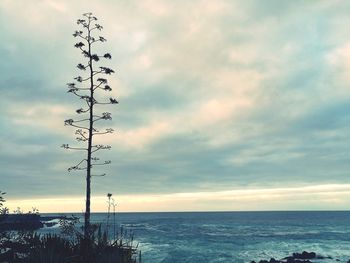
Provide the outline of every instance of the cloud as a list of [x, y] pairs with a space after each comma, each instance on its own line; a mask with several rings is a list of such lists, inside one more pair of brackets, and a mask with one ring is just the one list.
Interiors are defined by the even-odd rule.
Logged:
[[38, 129], [45, 129], [52, 134], [56, 133], [63, 134], [66, 129], [63, 125], [63, 121], [68, 118], [68, 116], [72, 114], [74, 108], [68, 106], [48, 104], [43, 103], [34, 105], [32, 104], [10, 105], [7, 110], [7, 114], [9, 114], [12, 118], [12, 124], [20, 128], [28, 129], [28, 127], [34, 127]]
[[[340, 82], [344, 82], [349, 85], [350, 79], [348, 73], [350, 70], [350, 43], [345, 43], [344, 45], [336, 48], [331, 52], [327, 55], [327, 61], [328, 59], [330, 65], [333, 69], [333, 71], [338, 77]], [[345, 85], [340, 87], [342, 88], [338, 91], [340, 94], [348, 97], [348, 90]]]
[[0, 101], [0, 130], [2, 178], [4, 190], [20, 197], [73, 196], [84, 191], [82, 174], [68, 175], [65, 169], [83, 157], [77, 153], [66, 153], [58, 147], [63, 143], [74, 143], [74, 131], [62, 125], [63, 120], [73, 117], [75, 109], [80, 107], [79, 102], [66, 93], [66, 86], [78, 73], [76, 66], [83, 59], [73, 46], [75, 41], [71, 35], [76, 26], [75, 21], [85, 9], [94, 11], [104, 27], [103, 35], [109, 40], [97, 48], [98, 52], [111, 52], [113, 59], [107, 64], [117, 72], [109, 79], [114, 93], [106, 95], [117, 97], [121, 104], [113, 108], [100, 108], [100, 112], [111, 111], [114, 120], [99, 127], [113, 127], [116, 131], [113, 135], [96, 138], [96, 143], [112, 144], [112, 150], [101, 154], [101, 158], [112, 159], [112, 166], [102, 168], [109, 176], [94, 181], [94, 193], [100, 195], [112, 189], [121, 194], [165, 196], [172, 193], [220, 192], [235, 188], [254, 187], [261, 188], [293, 186], [303, 184], [347, 184], [349, 180], [346, 173], [349, 169], [349, 112], [348, 72], [349, 40], [345, 25], [349, 22], [347, 11], [350, 5], [343, 1], [321, 1], [302, 4], [291, 2], [272, 1], [263, 4], [253, 1], [200, 1], [182, 2], [146, 0], [142, 2], [84, 1], [30, 1], [23, 3], [4, 0], [0, 4], [1, 32], [4, 39], [0, 45], [1, 94]]

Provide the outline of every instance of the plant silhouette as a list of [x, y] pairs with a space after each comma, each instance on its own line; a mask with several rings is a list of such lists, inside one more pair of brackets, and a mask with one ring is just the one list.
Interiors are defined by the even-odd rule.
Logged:
[[73, 119], [68, 119], [64, 121], [64, 125], [75, 127], [76, 140], [84, 146], [72, 146], [63, 143], [62, 147], [69, 150], [85, 151], [85, 157], [76, 164], [68, 168], [68, 172], [82, 170], [86, 171], [86, 204], [84, 222], [84, 236], [88, 239], [90, 231], [91, 177], [94, 176], [103, 176], [106, 174], [92, 174], [92, 167], [110, 164], [110, 160], [101, 161], [95, 154], [101, 150], [107, 150], [111, 149], [111, 145], [98, 144], [94, 144], [94, 137], [97, 136], [113, 133], [113, 128], [108, 128], [100, 131], [96, 126], [97, 122], [112, 119], [110, 112], [103, 112], [97, 115], [95, 107], [99, 105], [118, 104], [117, 100], [111, 97], [102, 101], [97, 100], [96, 96], [100, 91], [109, 92], [113, 90], [104, 76], [113, 74], [115, 72], [110, 68], [97, 65], [102, 60], [108, 60], [112, 58], [111, 54], [107, 53], [101, 55], [94, 53], [95, 45], [107, 41], [104, 37], [97, 35], [104, 27], [96, 23], [97, 19], [92, 13], [84, 13], [82, 19], [78, 19], [77, 23], [81, 30], [74, 31], [73, 36], [79, 40], [74, 46], [80, 50], [85, 61], [76, 66], [83, 73], [73, 79], [76, 80], [67, 84], [68, 88], [68, 92], [74, 95], [79, 99], [83, 101], [84, 106], [75, 111], [79, 118]]

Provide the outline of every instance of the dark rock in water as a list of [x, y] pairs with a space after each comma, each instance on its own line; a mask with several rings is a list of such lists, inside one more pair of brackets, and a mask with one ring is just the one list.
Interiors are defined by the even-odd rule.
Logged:
[[[332, 257], [328, 256], [324, 256], [318, 255], [314, 252], [310, 252], [304, 251], [301, 253], [293, 253], [292, 256], [289, 256], [284, 258], [280, 260], [275, 260], [277, 259], [272, 258], [268, 261], [269, 260], [261, 260], [257, 262], [261, 263], [311, 263], [313, 262], [309, 260], [316, 259], [333, 259]], [[255, 261], [251, 261], [250, 263], [256, 263]], [[346, 263], [350, 263], [350, 259], [349, 261]], [[339, 261], [339, 259], [335, 260], [338, 261]]]
[[73, 219], [65, 216], [42, 216], [39, 214], [7, 214], [5, 215], [0, 215], [0, 231], [15, 230], [36, 230], [44, 227], [44, 225], [47, 227], [53, 226], [58, 223], [54, 222], [47, 222], [56, 219], [64, 219], [69, 220]]
[[40, 215], [38, 214], [10, 214], [6, 215], [3, 215], [3, 216], [0, 221], [0, 230], [31, 230], [38, 229], [43, 227], [43, 223], [40, 220]]
[[301, 253], [293, 253], [293, 257], [296, 259], [315, 259], [316, 257], [316, 253], [314, 252], [310, 252], [304, 251], [300, 254]]
[[[286, 257], [280, 260], [275, 260], [277, 259], [271, 258], [269, 261], [265, 260], [260, 260], [259, 263], [313, 263], [309, 260], [312, 259], [321, 259], [326, 258], [328, 259], [332, 257], [323, 257], [317, 256], [315, 252], [310, 252], [304, 251], [301, 253], [293, 253], [293, 255], [291, 256]], [[255, 263], [255, 261], [250, 262], [253, 263]], [[350, 259], [349, 262], [347, 263], [350, 263]]]
[[291, 257], [289, 257], [286, 262], [287, 263], [312, 263], [310, 260], [298, 259]]
[[[317, 255], [316, 258], [319, 259], [334, 259], [330, 256], [327, 256]], [[341, 261], [338, 259], [336, 259], [336, 261]]]

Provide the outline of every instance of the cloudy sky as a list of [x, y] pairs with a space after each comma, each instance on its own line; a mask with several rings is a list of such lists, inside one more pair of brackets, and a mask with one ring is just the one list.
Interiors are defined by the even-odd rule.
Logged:
[[6, 191], [9, 207], [37, 207], [42, 211], [82, 211], [84, 204], [84, 173], [68, 173], [66, 169], [81, 158], [79, 154], [67, 152], [59, 146], [65, 143], [74, 144], [74, 130], [64, 126], [63, 120], [74, 117], [74, 111], [82, 105], [67, 92], [66, 83], [71, 81], [79, 73], [75, 66], [82, 61], [80, 53], [74, 47], [73, 31], [77, 29], [76, 20], [85, 12], [93, 12], [104, 27], [103, 35], [108, 41], [98, 47], [99, 51], [112, 53], [113, 59], [105, 64], [117, 72], [109, 79], [115, 95], [121, 104], [107, 108], [114, 116], [109, 125], [117, 131], [113, 135], [104, 137], [102, 142], [111, 144], [113, 149], [104, 155], [113, 161], [111, 165], [102, 169], [109, 176], [93, 179], [93, 211], [105, 211], [105, 194], [111, 192], [119, 202], [121, 211], [242, 210], [336, 209], [348, 209], [350, 205], [350, 73], [349, 1], [283, 1], [279, 0], [257, 1], [202, 1], [162, 1], [150, 0], [138, 1], [112, 0], [94, 1], [24, 0], [20, 1], [0, 0], [0, 7], [0, 112], [0, 190]]

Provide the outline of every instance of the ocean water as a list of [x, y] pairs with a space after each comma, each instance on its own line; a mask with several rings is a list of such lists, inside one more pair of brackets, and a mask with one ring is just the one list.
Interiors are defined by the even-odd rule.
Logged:
[[[199, 212], [167, 213], [116, 213], [116, 224], [133, 232], [142, 252], [142, 262], [147, 263], [209, 263], [230, 262], [243, 263], [255, 260], [275, 258], [280, 259], [295, 252], [312, 251], [320, 255], [333, 257], [313, 262], [327, 263], [334, 262], [347, 262], [350, 258], [350, 212], [314, 212]], [[92, 215], [92, 222], [106, 224], [107, 214], [96, 213]], [[53, 232], [58, 231], [57, 226], [41, 230], [45, 232]], [[111, 225], [109, 233], [113, 234], [113, 225]], [[113, 214], [109, 221], [113, 223]], [[78, 215], [81, 219], [83, 221], [82, 215]]]

